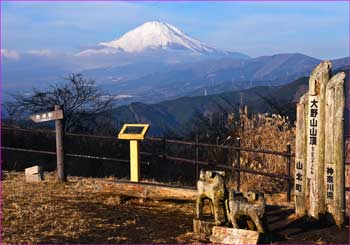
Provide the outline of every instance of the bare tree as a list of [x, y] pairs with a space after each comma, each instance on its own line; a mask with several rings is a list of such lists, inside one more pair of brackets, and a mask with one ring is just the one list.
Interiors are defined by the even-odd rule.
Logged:
[[89, 131], [100, 122], [106, 122], [101, 118], [105, 117], [109, 117], [109, 112], [112, 107], [112, 97], [98, 89], [94, 81], [92, 80], [84, 79], [81, 74], [72, 74], [65, 80], [67, 82], [50, 86], [48, 89], [44, 90], [33, 89], [31, 95], [13, 94], [14, 102], [17, 108], [28, 113], [35, 113], [49, 111], [53, 110], [55, 105], [61, 105], [64, 111], [64, 115], [63, 126], [66, 132], [75, 131]]
[[14, 102], [5, 102], [7, 103], [2, 103], [2, 119], [6, 119], [6, 121], [5, 122], [11, 125], [17, 120], [20, 119], [21, 113], [22, 113], [21, 108], [17, 106]]

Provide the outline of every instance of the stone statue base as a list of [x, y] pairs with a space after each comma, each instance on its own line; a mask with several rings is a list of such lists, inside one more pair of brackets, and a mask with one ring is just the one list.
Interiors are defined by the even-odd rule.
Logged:
[[259, 237], [259, 233], [256, 231], [247, 230], [230, 228], [218, 226], [214, 226], [212, 229], [212, 235], [210, 236], [210, 240], [212, 243], [223, 244], [257, 244]]
[[213, 221], [208, 221], [196, 219], [193, 219], [193, 227], [194, 235], [195, 237], [203, 240], [209, 238], [209, 237], [212, 233], [212, 229], [215, 224]]

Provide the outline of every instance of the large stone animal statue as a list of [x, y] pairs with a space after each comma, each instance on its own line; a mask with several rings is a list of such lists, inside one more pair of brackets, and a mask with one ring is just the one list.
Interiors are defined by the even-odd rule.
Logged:
[[240, 216], [245, 215], [249, 216], [254, 223], [259, 233], [264, 233], [263, 222], [265, 210], [266, 205], [263, 193], [245, 192], [241, 193], [237, 193], [233, 190], [230, 190], [228, 199], [225, 203], [227, 214], [228, 219], [230, 223], [232, 223], [233, 228], [239, 228], [237, 224], [237, 220]]
[[197, 187], [198, 193], [196, 204], [196, 219], [202, 219], [203, 215], [203, 202], [206, 197], [211, 200], [213, 206], [212, 209], [212, 213], [214, 216], [215, 224], [220, 226], [221, 222], [219, 215], [220, 206], [220, 202], [225, 200], [225, 184], [224, 180], [225, 172], [223, 171], [208, 171], [200, 170], [200, 177], [197, 183]]

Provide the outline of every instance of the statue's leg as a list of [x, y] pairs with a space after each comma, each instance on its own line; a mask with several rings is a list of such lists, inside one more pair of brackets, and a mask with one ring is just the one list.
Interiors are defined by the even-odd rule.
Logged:
[[255, 225], [254, 220], [253, 222], [250, 218], [248, 221], [247, 219], [247, 224], [249, 229], [251, 230], [255, 230]]
[[196, 205], [196, 218], [198, 219], [202, 219], [203, 209], [203, 203], [202, 196], [200, 195], [197, 196]]
[[209, 203], [210, 207], [211, 215], [214, 216], [214, 207], [213, 203], [211, 199], [209, 199]]
[[252, 212], [249, 213], [249, 215], [255, 224], [256, 227], [258, 232], [260, 233], [264, 233], [264, 230], [262, 226], [261, 222], [257, 214], [256, 213], [252, 211]]
[[228, 223], [232, 223], [232, 222], [230, 218], [230, 212], [229, 205], [229, 201], [230, 200], [226, 199], [224, 201], [225, 206], [224, 204], [225, 210], [225, 219], [226, 219]]
[[220, 200], [214, 196], [213, 200], [214, 210], [214, 215], [215, 223], [216, 225], [220, 225], [221, 223], [220, 219], [219, 218], [219, 212]]
[[239, 228], [236, 221], [236, 216], [234, 210], [231, 210], [231, 214], [230, 215], [232, 223], [233, 228], [239, 229], [237, 228]]

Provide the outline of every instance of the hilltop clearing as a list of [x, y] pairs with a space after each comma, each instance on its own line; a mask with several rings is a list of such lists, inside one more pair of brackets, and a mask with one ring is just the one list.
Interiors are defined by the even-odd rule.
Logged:
[[[55, 177], [53, 173], [47, 174], [46, 180], [39, 184], [29, 184], [24, 182], [24, 173], [11, 173], [4, 174], [3, 187], [3, 200], [2, 243], [9, 243], [158, 243], [196, 243], [209, 241], [198, 241], [193, 238], [192, 227], [192, 219], [194, 215], [194, 203], [185, 202], [156, 201], [121, 198], [110, 190], [105, 189], [102, 183], [109, 179], [101, 179], [69, 177], [69, 182], [63, 184], [55, 182]], [[277, 203], [282, 203], [283, 197], [276, 195], [267, 199], [270, 204], [267, 208], [269, 227], [271, 231], [268, 236], [262, 237], [267, 243], [347, 243], [348, 233], [348, 227], [340, 229], [333, 226], [317, 225], [315, 223], [294, 221], [293, 210], [286, 206], [278, 206]]]

